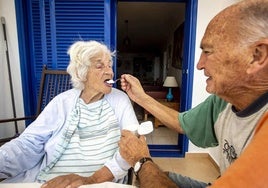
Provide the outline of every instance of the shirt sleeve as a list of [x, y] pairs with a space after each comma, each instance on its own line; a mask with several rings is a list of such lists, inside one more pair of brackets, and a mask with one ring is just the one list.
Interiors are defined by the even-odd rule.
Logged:
[[118, 180], [123, 178], [127, 174], [128, 170], [131, 166], [122, 158], [118, 150], [113, 157], [113, 159], [106, 162], [105, 165], [112, 173], [114, 177], [114, 181], [116, 182]]
[[112, 106], [115, 111], [115, 114], [119, 121], [120, 129], [122, 129], [125, 127], [126, 127], [131, 124], [139, 124], [132, 104], [128, 96], [123, 92], [119, 90], [115, 89], [113, 89], [113, 95], [109, 95], [110, 98], [108, 98], [109, 102]]
[[[119, 121], [120, 129], [122, 129], [126, 126], [128, 125], [139, 124], [138, 120], [137, 119], [131, 102], [127, 95], [121, 91], [114, 89], [113, 90], [113, 95], [109, 95], [108, 99], [110, 103], [113, 107], [115, 111], [115, 115], [116, 115]], [[131, 166], [122, 158], [118, 150], [113, 157], [112, 160], [106, 162], [105, 165], [111, 171], [114, 176], [116, 181], [122, 178], [127, 175], [128, 170]]]
[[264, 187], [267, 185], [268, 169], [268, 152], [267, 148], [268, 142], [268, 113], [262, 118], [255, 132], [255, 134], [251, 142], [237, 160], [227, 169], [223, 175], [212, 184], [211, 188], [222, 188], [245, 187]]
[[16, 138], [7, 143], [0, 148], [0, 177], [8, 178], [9, 177], [13, 177], [32, 168], [38, 164], [42, 159], [45, 153], [44, 147], [46, 142], [50, 138], [53, 131], [57, 126], [55, 125], [56, 121], [56, 116], [53, 114], [58, 114], [56, 105], [57, 105], [55, 101], [49, 103], [49, 104], [37, 118], [37, 119], [26, 128], [19, 137]]
[[185, 133], [192, 143], [199, 147], [204, 147], [202, 148], [210, 147], [214, 147], [218, 145], [218, 142], [215, 133], [214, 129], [214, 125], [217, 119], [219, 114], [223, 111], [227, 104], [225, 101], [214, 95], [210, 95], [206, 100], [190, 110], [179, 114], [179, 121]]

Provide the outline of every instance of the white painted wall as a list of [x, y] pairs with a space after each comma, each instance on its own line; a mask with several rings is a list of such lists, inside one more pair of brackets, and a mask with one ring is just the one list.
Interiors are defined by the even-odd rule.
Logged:
[[[17, 117], [23, 116], [24, 112], [23, 105], [22, 101], [23, 101], [21, 85], [21, 78], [19, 58], [18, 44], [15, 11], [15, 6], [13, 0], [0, 0], [0, 16], [5, 18], [6, 24], [6, 30], [7, 36], [9, 57], [12, 77], [13, 86]], [[0, 96], [0, 118], [14, 118], [13, 114], [11, 102], [10, 84], [8, 76], [8, 72], [6, 54], [6, 43], [4, 42], [4, 38], [3, 31], [1, 23], [0, 34], [0, 91], [1, 89]], [[0, 138], [10, 136], [14, 136], [14, 123], [8, 125], [0, 124]], [[24, 124], [19, 126], [21, 132], [24, 128]]]
[[[16, 22], [14, 0], [0, 0], [0, 17], [4, 16], [6, 20], [7, 33], [9, 50], [12, 73], [13, 78], [13, 82], [15, 94], [17, 115], [18, 117], [23, 116], [22, 91], [21, 86], [19, 57], [18, 46]], [[238, 0], [219, 0], [215, 1], [207, 0], [199, 0], [197, 19], [196, 48], [195, 46], [196, 51], [195, 56], [195, 67], [197, 63], [201, 52], [199, 46], [206, 27], [209, 21], [221, 10], [227, 6], [231, 4], [240, 1]], [[12, 117], [12, 112], [8, 77], [6, 63], [5, 52], [4, 52], [2, 27], [1, 26], [0, 39], [1, 44], [0, 49], [0, 86], [1, 90], [0, 95], [0, 118]], [[206, 84], [204, 74], [203, 76], [203, 71], [199, 71], [195, 68], [194, 75], [193, 94], [192, 105], [193, 107], [197, 105], [205, 99], [209, 95], [205, 89]], [[189, 152], [208, 152], [217, 158], [214, 149], [203, 149], [196, 147], [191, 143], [189, 143]], [[8, 135], [12, 135], [14, 130], [8, 129], [0, 125], [0, 137]], [[23, 126], [20, 128], [23, 129]]]

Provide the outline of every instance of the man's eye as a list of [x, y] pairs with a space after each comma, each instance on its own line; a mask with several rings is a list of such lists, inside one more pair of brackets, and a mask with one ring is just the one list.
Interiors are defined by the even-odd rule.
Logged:
[[207, 50], [203, 50], [203, 53], [206, 54], [210, 54], [211, 52]]

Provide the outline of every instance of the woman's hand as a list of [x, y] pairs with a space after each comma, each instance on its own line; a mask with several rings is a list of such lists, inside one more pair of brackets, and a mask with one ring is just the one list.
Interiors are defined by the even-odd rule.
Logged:
[[89, 184], [88, 181], [88, 177], [83, 177], [76, 174], [67, 174], [69, 175], [64, 175], [56, 177], [48, 181], [41, 186], [41, 188], [77, 188], [82, 185]]

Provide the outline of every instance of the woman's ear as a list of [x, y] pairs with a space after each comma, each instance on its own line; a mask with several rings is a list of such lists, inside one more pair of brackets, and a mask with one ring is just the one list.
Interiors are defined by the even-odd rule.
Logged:
[[249, 65], [247, 71], [248, 74], [256, 73], [257, 72], [266, 66], [268, 66], [268, 39], [264, 40], [266, 41], [259, 41], [261, 42], [257, 45], [255, 47], [253, 54], [253, 60]]

